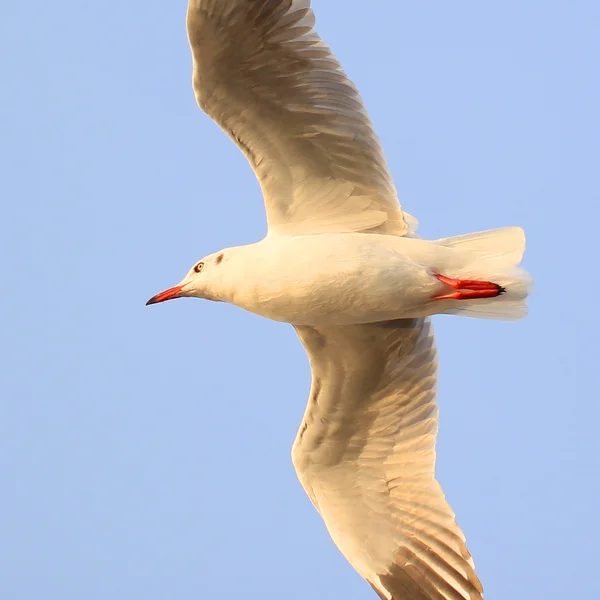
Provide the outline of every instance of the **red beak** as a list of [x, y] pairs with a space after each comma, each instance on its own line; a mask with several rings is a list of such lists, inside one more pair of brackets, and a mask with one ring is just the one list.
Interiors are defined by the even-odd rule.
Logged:
[[173, 299], [178, 297], [181, 291], [183, 286], [176, 286], [166, 290], [152, 297], [145, 305], [149, 305]]

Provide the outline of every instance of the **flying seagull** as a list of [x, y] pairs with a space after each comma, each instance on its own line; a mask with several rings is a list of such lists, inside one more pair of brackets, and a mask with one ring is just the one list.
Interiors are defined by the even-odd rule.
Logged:
[[198, 104], [236, 142], [254, 169], [264, 196], [269, 234], [258, 243], [224, 249], [197, 262], [178, 285], [149, 299], [148, 305], [183, 296], [228, 302], [265, 317], [293, 324], [307, 352], [312, 370], [312, 384], [306, 410], [291, 453], [298, 477], [339, 550], [384, 600], [480, 600], [483, 592], [462, 532], [434, 474], [438, 408], [436, 404], [437, 356], [429, 315], [447, 313], [485, 318], [516, 319], [524, 316], [531, 283], [528, 274], [519, 267], [525, 244], [523, 230], [513, 227], [431, 241], [417, 237], [415, 220], [401, 209], [382, 149], [357, 90], [314, 29], [315, 21], [309, 0], [189, 0], [187, 30], [193, 57], [193, 86]]

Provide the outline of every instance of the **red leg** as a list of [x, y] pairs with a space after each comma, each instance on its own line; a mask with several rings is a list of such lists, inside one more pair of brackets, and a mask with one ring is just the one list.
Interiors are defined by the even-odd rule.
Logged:
[[440, 274], [435, 274], [436, 278], [441, 282], [457, 290], [456, 292], [434, 297], [433, 300], [450, 299], [456, 299], [460, 300], [467, 299], [476, 299], [497, 297], [507, 290], [498, 284], [489, 281], [465, 280], [451, 278]]

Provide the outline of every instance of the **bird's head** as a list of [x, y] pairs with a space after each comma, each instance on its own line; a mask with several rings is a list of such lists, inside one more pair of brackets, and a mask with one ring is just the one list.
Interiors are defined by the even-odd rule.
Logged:
[[194, 297], [211, 300], [220, 300], [219, 287], [221, 265], [225, 259], [225, 251], [221, 251], [206, 257], [196, 263], [188, 272], [182, 281], [177, 285], [153, 296], [145, 305], [153, 304], [176, 298], [185, 297]]

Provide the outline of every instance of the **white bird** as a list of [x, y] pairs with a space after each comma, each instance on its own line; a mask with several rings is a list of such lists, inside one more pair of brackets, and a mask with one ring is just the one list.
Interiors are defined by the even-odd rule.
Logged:
[[531, 279], [518, 266], [524, 250], [524, 235], [520, 228], [508, 228], [434, 241], [421, 240], [414, 233], [414, 220], [401, 210], [383, 152], [358, 93], [331, 52], [315, 32], [310, 0], [189, 0], [187, 27], [193, 58], [193, 85], [199, 106], [222, 127], [244, 152], [259, 179], [266, 207], [269, 234], [256, 244], [225, 249], [198, 261], [179, 285], [153, 297], [148, 304], [184, 296], [226, 301], [263, 316], [293, 324], [306, 349], [313, 372], [308, 405], [291, 453], [297, 475], [339, 549], [383, 600], [478, 600], [484, 596], [462, 533], [434, 475], [437, 422], [436, 389], [437, 357], [429, 314], [454, 313], [487, 318], [518, 318], [523, 316]]

